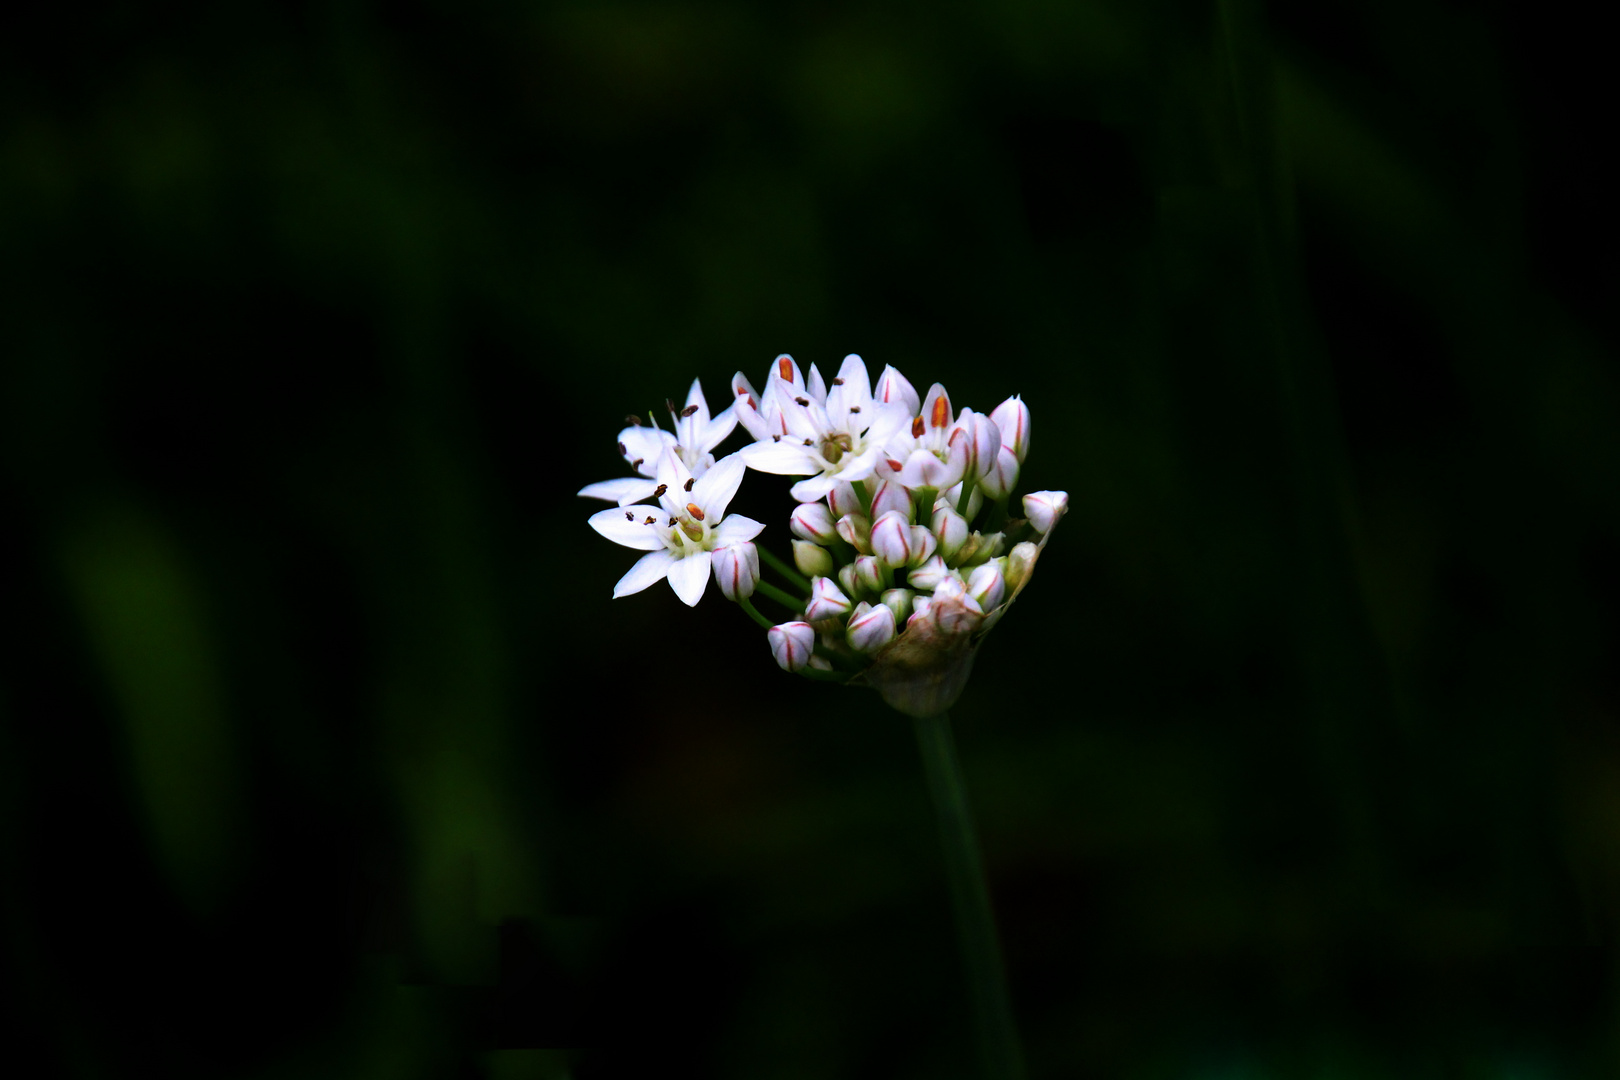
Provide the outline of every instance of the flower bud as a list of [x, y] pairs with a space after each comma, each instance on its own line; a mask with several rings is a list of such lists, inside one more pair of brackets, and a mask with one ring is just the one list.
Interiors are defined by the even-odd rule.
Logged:
[[896, 568], [910, 565], [913, 555], [911, 529], [908, 515], [899, 511], [889, 510], [873, 523], [870, 534], [871, 551], [889, 567]]
[[988, 458], [980, 463], [979, 486], [986, 497], [994, 499], [1005, 499], [1016, 486], [1020, 468], [1019, 461], [1011, 449], [1001, 446]]
[[953, 568], [959, 567], [969, 562], [978, 552], [985, 540], [984, 535], [974, 530], [958, 548], [955, 554], [947, 559], [948, 565]]
[[1001, 437], [998, 427], [991, 418], [964, 407], [956, 423], [967, 435], [967, 470], [972, 473], [982, 470], [986, 463], [993, 462], [1001, 446]]
[[1041, 491], [1024, 495], [1022, 500], [1025, 514], [1033, 528], [1043, 535], [1049, 531], [1058, 518], [1067, 512], [1068, 504], [1068, 495], [1062, 491]]
[[1001, 532], [991, 534], [975, 533], [976, 545], [970, 556], [961, 560], [960, 569], [976, 566], [1000, 555], [1005, 550], [1005, 534]]
[[807, 540], [793, 539], [792, 544], [795, 564], [800, 572], [807, 577], [826, 576], [835, 573], [835, 565], [831, 554], [827, 549]]
[[947, 560], [953, 559], [971, 534], [967, 519], [949, 506], [937, 506], [933, 513], [931, 531], [936, 541], [938, 553]]
[[913, 525], [910, 529], [912, 555], [908, 565], [915, 566], [919, 565], [934, 555], [937, 548], [937, 541], [929, 529], [921, 525]]
[[925, 624], [929, 621], [929, 613], [932, 603], [932, 597], [921, 595], [915, 598], [912, 612], [907, 620], [907, 630], [917, 626]]
[[931, 591], [938, 587], [940, 582], [954, 576], [946, 566], [943, 559], [936, 555], [909, 573], [907, 581], [914, 587], [926, 591]]
[[887, 511], [897, 511], [903, 514], [909, 525], [912, 513], [912, 503], [911, 492], [896, 480], [888, 479], [880, 482], [876, 491], [873, 495], [870, 513], [875, 523]]
[[1038, 555], [1039, 550], [1036, 544], [1027, 541], [1016, 544], [1008, 554], [1005, 574], [1006, 586], [1009, 592], [1016, 593], [1030, 573]]
[[794, 621], [771, 627], [768, 631], [768, 638], [771, 650], [779, 666], [790, 672], [796, 672], [805, 667], [811, 658], [815, 639], [814, 629], [806, 622]]
[[806, 619], [811, 622], [816, 622], [831, 618], [842, 617], [853, 607], [848, 597], [830, 577], [817, 577], [812, 580], [812, 594], [806, 609]]
[[851, 513], [838, 518], [836, 525], [836, 534], [862, 554], [873, 554], [870, 544], [871, 522], [865, 515], [858, 513]]
[[759, 559], [756, 545], [751, 542], [742, 542], [721, 547], [713, 551], [711, 559], [712, 572], [722, 594], [726, 599], [735, 601], [740, 597], [745, 598], [752, 595], [760, 577]]
[[864, 511], [857, 494], [850, 482], [838, 481], [826, 497], [834, 519], [854, 513], [863, 513]]
[[860, 584], [853, 563], [840, 568], [837, 573], [837, 578], [846, 594], [852, 596], [857, 595], [861, 590]]
[[983, 612], [988, 613], [1002, 603], [1006, 593], [1006, 585], [1002, 570], [996, 561], [991, 561], [975, 568], [967, 580], [967, 594], [975, 600]]
[[880, 604], [875, 607], [863, 602], [853, 612], [846, 631], [846, 639], [851, 648], [859, 652], [873, 652], [887, 644], [894, 638], [896, 630], [895, 614], [886, 606]]
[[1021, 465], [1028, 454], [1030, 433], [1030, 411], [1018, 395], [1014, 395], [996, 407], [990, 415], [990, 419], [996, 423], [1004, 446], [1013, 452], [1017, 462]]
[[[960, 502], [962, 491], [962, 484], [958, 483], [941, 494], [934, 504], [935, 511], [945, 506], [956, 511]], [[983, 493], [976, 483], [968, 499], [965, 515], [966, 520], [970, 522], [976, 518], [983, 505]]]
[[795, 537], [817, 544], [828, 545], [838, 536], [835, 519], [826, 505], [819, 502], [801, 503], [792, 512], [790, 519], [790, 529]]
[[884, 568], [875, 556], [859, 556], [854, 560], [853, 567], [858, 594], [875, 595], [881, 592], [884, 585]]
[[893, 612], [897, 625], [907, 619], [911, 613], [914, 594], [911, 590], [903, 588], [890, 588], [881, 594], [881, 602]]

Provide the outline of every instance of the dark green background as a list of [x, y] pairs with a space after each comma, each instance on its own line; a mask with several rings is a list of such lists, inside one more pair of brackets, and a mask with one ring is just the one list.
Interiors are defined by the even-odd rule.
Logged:
[[[68, 1077], [646, 1077], [967, 1077], [967, 1015], [932, 823], [907, 724], [868, 695], [791, 679], [773, 666], [760, 631], [714, 594], [689, 612], [664, 587], [612, 602], [609, 589], [635, 556], [590, 532], [579, 486], [622, 474], [614, 432], [700, 375], [716, 401], [739, 367], [758, 383], [779, 350], [830, 369], [849, 350], [982, 410], [1019, 391], [1035, 416], [1024, 488], [1066, 488], [1073, 507], [1018, 608], [990, 639], [956, 715], [1033, 1077], [1565, 1077], [1614, 1075], [1620, 843], [1614, 216], [1603, 36], [1547, 5], [1058, 3], [419, 3], [109, 5], [36, 14], [0, 33], [0, 441], [5, 506], [0, 677], [0, 939], [10, 1060], [46, 1055]], [[735, 503], [785, 552], [785, 484], [753, 474]]]

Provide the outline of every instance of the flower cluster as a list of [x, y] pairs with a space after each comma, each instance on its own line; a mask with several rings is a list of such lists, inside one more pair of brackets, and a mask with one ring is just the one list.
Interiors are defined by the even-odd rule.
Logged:
[[[712, 572], [722, 592], [768, 629], [769, 646], [779, 665], [791, 672], [873, 687], [899, 711], [926, 717], [949, 709], [965, 684], [978, 643], [1027, 584], [1037, 557], [1068, 503], [1065, 492], [1041, 491], [1021, 498], [1022, 518], [1008, 517], [1009, 504], [1030, 445], [1030, 409], [1015, 395], [987, 414], [955, 409], [944, 387], [936, 383], [923, 396], [891, 365], [873, 383], [860, 356], [848, 356], [830, 382], [812, 364], [807, 377], [789, 355], [773, 360], [761, 392], [739, 371], [732, 380], [732, 404], [712, 418], [697, 380], [681, 410], [669, 403], [673, 432], [632, 421], [620, 434], [619, 449], [638, 476], [590, 485], [579, 493], [619, 504], [591, 516], [591, 526], [612, 541], [648, 552], [614, 588], [615, 597], [639, 591], [663, 577], [686, 604], [696, 605]], [[793, 566], [752, 542], [765, 526], [725, 511], [747, 469], [799, 478], [790, 489], [799, 504], [790, 517]], [[757, 591], [788, 608], [794, 618], [773, 625], [749, 600]], [[715, 460], [712, 451], [739, 424], [754, 440], [735, 453]], [[761, 580], [761, 555], [798, 594]]]

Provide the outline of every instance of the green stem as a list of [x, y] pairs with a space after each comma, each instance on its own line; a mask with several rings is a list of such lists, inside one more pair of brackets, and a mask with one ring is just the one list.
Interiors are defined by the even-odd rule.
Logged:
[[852, 487], [865, 514], [870, 518], [871, 514], [872, 494], [867, 490], [866, 481], [854, 481]]
[[793, 595], [768, 582], [762, 580], [756, 583], [756, 591], [767, 596], [795, 612], [802, 612], [806, 603], [804, 599]]
[[756, 544], [756, 549], [762, 561], [775, 570], [797, 588], [808, 593], [811, 587], [810, 581], [797, 571], [795, 567], [761, 545]]
[[970, 473], [965, 479], [962, 486], [962, 491], [957, 504], [956, 512], [964, 518], [968, 518], [968, 508], [977, 480], [976, 474]]
[[914, 729], [930, 794], [935, 808], [960, 946], [964, 959], [983, 1074], [993, 1080], [1021, 1080], [1024, 1075], [1021, 1051], [1005, 980], [997, 933], [964, 783], [956, 757], [948, 714], [927, 718], [913, 718]]
[[775, 625], [758, 611], [747, 597], [738, 596], [736, 603], [760, 625], [769, 630]]

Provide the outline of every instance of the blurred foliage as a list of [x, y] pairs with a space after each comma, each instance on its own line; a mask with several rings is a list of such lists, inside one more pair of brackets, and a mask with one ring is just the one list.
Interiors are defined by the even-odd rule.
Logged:
[[[1614, 1074], [1620, 846], [1614, 206], [1602, 160], [1604, 37], [1564, 12], [1526, 5], [1161, 3], [441, 3], [39, 7], [0, 36], [0, 451], [9, 516], [3, 598], [15, 639], [0, 668], [0, 939], [14, 1060], [53, 1061], [60, 1076], [281, 1077], [966, 1076], [965, 1004], [929, 812], [907, 725], [868, 696], [790, 680], [773, 667], [758, 630], [716, 597], [688, 612], [665, 590], [609, 601], [629, 554], [591, 534], [577, 488], [621, 473], [611, 434], [700, 376], [713, 396], [781, 350], [826, 368], [852, 350], [983, 410], [1020, 391], [1037, 433], [1023, 488], [1067, 488], [1074, 507], [1018, 612], [998, 629], [956, 714], [1033, 1077], [1558, 1077]], [[739, 503], [785, 551], [786, 495], [746, 482]]]

